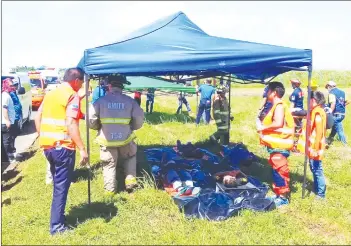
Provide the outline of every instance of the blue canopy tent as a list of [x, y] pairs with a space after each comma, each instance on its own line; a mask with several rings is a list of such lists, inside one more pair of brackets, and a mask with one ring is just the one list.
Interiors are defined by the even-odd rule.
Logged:
[[[217, 76], [234, 75], [235, 79], [264, 83], [278, 75], [292, 70], [309, 71], [309, 92], [310, 92], [310, 80], [312, 71], [312, 51], [308, 49], [298, 49], [211, 36], [206, 33], [194, 23], [181, 11], [137, 30], [121, 40], [113, 43], [85, 50], [78, 66], [82, 68], [87, 75], [104, 76], [113, 73], [119, 73], [129, 76], [152, 76], [183, 75], [194, 76], [201, 78]], [[305, 172], [306, 174], [307, 156], [305, 162]], [[307, 122], [310, 121], [308, 112]], [[308, 101], [310, 98], [310, 93], [308, 94]]]

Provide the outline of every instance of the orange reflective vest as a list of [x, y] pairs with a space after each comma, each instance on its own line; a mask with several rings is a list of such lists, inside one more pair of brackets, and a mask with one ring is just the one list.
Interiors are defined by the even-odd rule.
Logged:
[[66, 107], [72, 95], [76, 93], [71, 87], [72, 86], [66, 84], [62, 84], [56, 89], [48, 92], [44, 98], [43, 104], [42, 115], [39, 140], [40, 147], [45, 149], [59, 146], [64, 147], [68, 149], [75, 149], [75, 145], [71, 138], [67, 135], [66, 116]]
[[[319, 106], [317, 106], [312, 110], [311, 115], [311, 126], [309, 130], [309, 138], [308, 145], [309, 143], [308, 154], [309, 158], [315, 160], [320, 160], [322, 159], [326, 144], [326, 114], [323, 108]], [[302, 132], [298, 141], [297, 149], [302, 153], [305, 153], [306, 131], [306, 123], [305, 121]], [[317, 140], [316, 128], [317, 124], [322, 124], [319, 126], [323, 129], [322, 134], [321, 138], [320, 136], [320, 141]], [[317, 114], [321, 117], [322, 121], [316, 121], [316, 118]]]
[[286, 104], [282, 102], [279, 102], [274, 104], [262, 122], [263, 126], [267, 126], [273, 123], [273, 119], [274, 113], [277, 105], [282, 104], [284, 108], [284, 125], [282, 128], [274, 129], [268, 129], [263, 131], [260, 135], [260, 144], [274, 149], [289, 150], [293, 149], [294, 141], [294, 126], [295, 128], [293, 117], [289, 109]]

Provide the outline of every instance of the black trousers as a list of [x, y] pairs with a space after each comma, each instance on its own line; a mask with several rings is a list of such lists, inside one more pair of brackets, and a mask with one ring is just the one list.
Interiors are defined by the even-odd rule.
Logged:
[[13, 153], [17, 152], [14, 146], [16, 128], [13, 123], [9, 128], [4, 124], [1, 125], [2, 138], [2, 142], [4, 149], [4, 150], [7, 154], [8, 158], [9, 157], [13, 156]]

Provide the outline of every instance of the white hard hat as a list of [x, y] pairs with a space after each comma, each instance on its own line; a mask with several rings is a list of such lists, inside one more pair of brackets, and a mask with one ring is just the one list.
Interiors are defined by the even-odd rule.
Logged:
[[336, 86], [336, 83], [333, 81], [328, 81], [325, 87], [329, 86], [334, 87]]

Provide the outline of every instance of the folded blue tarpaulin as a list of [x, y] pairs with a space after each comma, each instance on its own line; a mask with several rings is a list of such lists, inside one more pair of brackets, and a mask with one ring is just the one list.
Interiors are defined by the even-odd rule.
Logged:
[[194, 23], [181, 11], [172, 15], [157, 21], [132, 33], [121, 41], [85, 50], [85, 53], [78, 66], [84, 69], [87, 74], [102, 75], [100, 74], [120, 73], [130, 76], [160, 76], [169, 74], [188, 75], [200, 75], [205, 73], [218, 72], [233, 74], [242, 79], [263, 80], [291, 70], [312, 65], [312, 51], [307, 49], [298, 49], [250, 42], [212, 36], [208, 35]]

